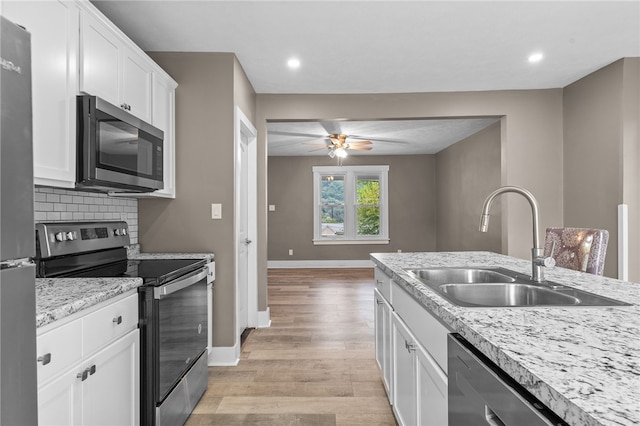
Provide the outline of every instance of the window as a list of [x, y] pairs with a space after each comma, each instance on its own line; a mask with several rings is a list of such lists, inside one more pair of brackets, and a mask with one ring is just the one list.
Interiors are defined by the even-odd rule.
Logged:
[[313, 170], [314, 176], [314, 244], [385, 244], [389, 242], [388, 231], [387, 182], [388, 166], [342, 166], [338, 167], [322, 166], [314, 166]]

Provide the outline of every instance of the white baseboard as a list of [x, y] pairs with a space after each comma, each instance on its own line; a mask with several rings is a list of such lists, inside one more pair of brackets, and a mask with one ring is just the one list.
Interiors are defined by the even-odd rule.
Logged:
[[370, 260], [305, 260], [289, 261], [276, 260], [272, 261], [268, 261], [268, 267], [273, 269], [278, 268], [372, 268], [376, 265]]
[[269, 307], [264, 311], [258, 311], [258, 323], [257, 328], [266, 328], [270, 327], [271, 320], [270, 319], [270, 309]]
[[235, 366], [239, 363], [240, 355], [240, 347], [239, 343], [234, 346], [230, 347], [214, 347], [210, 348], [208, 356], [208, 366]]

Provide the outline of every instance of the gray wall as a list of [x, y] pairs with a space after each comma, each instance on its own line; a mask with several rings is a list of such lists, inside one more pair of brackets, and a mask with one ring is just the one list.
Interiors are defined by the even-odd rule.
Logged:
[[501, 198], [492, 205], [489, 231], [485, 233], [479, 232], [478, 227], [484, 199], [487, 195], [500, 186], [501, 164], [501, 127], [499, 122], [439, 152], [436, 156], [436, 176], [437, 198], [436, 202], [437, 220], [437, 251], [482, 250], [500, 252], [502, 239], [501, 215]]
[[[179, 83], [176, 93], [176, 195], [175, 200], [157, 199], [143, 199], [139, 201], [139, 238], [142, 250], [149, 252], [214, 252], [216, 262], [216, 282], [214, 290], [213, 346], [233, 346], [235, 342], [235, 293], [234, 178], [234, 105], [239, 104], [249, 119], [254, 116], [253, 90], [241, 71], [234, 55], [230, 53], [212, 53], [156, 52], [149, 55]], [[211, 220], [211, 203], [222, 203], [222, 220]]]
[[605, 271], [605, 275], [617, 278], [617, 205], [623, 203], [629, 204], [630, 241], [629, 254], [630, 278], [633, 282], [640, 280], [640, 249], [638, 245], [640, 240], [639, 191], [639, 149], [640, 144], [638, 128], [640, 121], [640, 58], [620, 60], [564, 88], [564, 226], [606, 228], [610, 234]]
[[[268, 204], [276, 205], [276, 210], [268, 213], [268, 260], [368, 260], [370, 252], [407, 251], [434, 251], [436, 247], [435, 216], [436, 195], [435, 188], [435, 159], [433, 155], [397, 156], [363, 156], [351, 155], [344, 161], [343, 165], [389, 165], [388, 185], [389, 203], [389, 229], [390, 243], [383, 245], [313, 245], [313, 166], [335, 166], [337, 161], [325, 155], [309, 157], [268, 157]], [[294, 256], [287, 255], [289, 248], [294, 250]]]

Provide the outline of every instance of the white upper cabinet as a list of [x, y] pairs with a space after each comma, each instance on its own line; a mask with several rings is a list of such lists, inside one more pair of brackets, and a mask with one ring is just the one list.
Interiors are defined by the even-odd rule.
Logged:
[[80, 54], [80, 91], [100, 97], [115, 105], [120, 107], [146, 122], [151, 122], [151, 103], [152, 65], [147, 57], [136, 51], [129, 41], [122, 38], [105, 20], [98, 11], [84, 10], [81, 17]]
[[172, 80], [164, 77], [160, 74], [154, 71], [153, 78], [153, 95], [152, 124], [164, 132], [164, 146], [163, 171], [164, 189], [156, 191], [151, 195], [162, 197], [171, 198], [175, 198], [175, 91], [177, 84]]
[[0, 0], [2, 14], [8, 19], [26, 28], [31, 34], [34, 166], [35, 184], [74, 189], [76, 178], [76, 139], [77, 113], [76, 96], [82, 92], [100, 97], [126, 110], [138, 118], [159, 128], [165, 132], [164, 153], [164, 189], [144, 196], [155, 196], [175, 198], [175, 134], [174, 125], [175, 105], [174, 96], [177, 83], [86, 0], [44, 0], [40, 1]]
[[3, 15], [8, 19], [26, 28], [31, 34], [34, 165], [35, 184], [72, 188], [75, 184], [76, 160], [76, 104], [75, 99], [78, 89], [78, 83], [79, 9], [76, 3], [72, 1], [3, 1]]

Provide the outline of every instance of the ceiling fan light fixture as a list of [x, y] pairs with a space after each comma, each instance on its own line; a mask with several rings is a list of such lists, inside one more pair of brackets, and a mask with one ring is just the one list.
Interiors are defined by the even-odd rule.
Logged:
[[335, 149], [335, 155], [339, 157], [340, 158], [346, 158], [348, 155], [347, 151], [343, 148], [341, 147], [339, 147]]
[[334, 150], [332, 148], [328, 153], [329, 157], [333, 159], [334, 157], [335, 159], [336, 154]]

